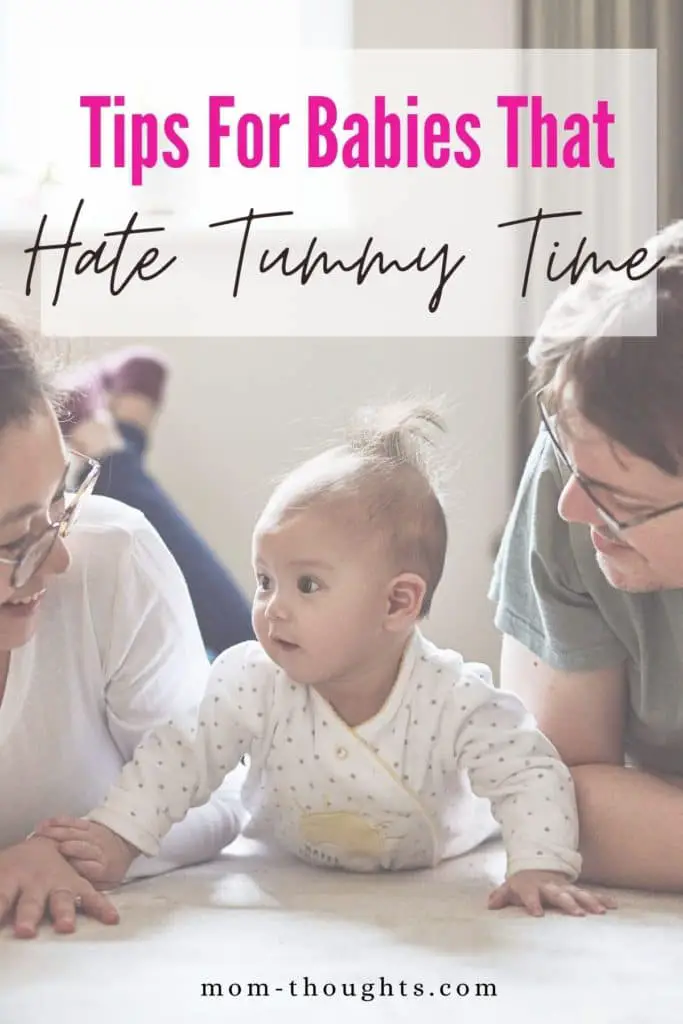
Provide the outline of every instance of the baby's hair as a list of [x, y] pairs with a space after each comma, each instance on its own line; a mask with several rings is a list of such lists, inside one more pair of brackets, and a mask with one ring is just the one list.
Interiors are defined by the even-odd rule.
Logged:
[[398, 464], [408, 464], [429, 474], [429, 465], [434, 446], [433, 434], [435, 430], [445, 431], [445, 423], [436, 408], [429, 405], [404, 401], [377, 407], [365, 407], [359, 411], [347, 431], [347, 442], [351, 449], [366, 457], [392, 460]]
[[443, 573], [447, 544], [447, 524], [441, 496], [441, 476], [433, 435], [445, 432], [445, 423], [440, 411], [441, 403], [406, 400], [386, 405], [361, 409], [348, 428], [344, 442], [303, 463], [282, 481], [269, 502], [270, 510], [280, 518], [322, 502], [349, 503], [353, 528], [380, 533], [397, 572], [413, 572], [425, 580], [426, 588], [420, 614], [422, 618], [429, 614], [434, 593]]

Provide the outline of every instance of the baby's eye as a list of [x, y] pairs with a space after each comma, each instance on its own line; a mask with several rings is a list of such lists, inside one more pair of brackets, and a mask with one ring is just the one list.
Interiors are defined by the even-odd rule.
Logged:
[[320, 585], [312, 576], [301, 576], [298, 581], [298, 589], [305, 594], [311, 594], [320, 589]]
[[270, 578], [264, 574], [260, 573], [256, 576], [258, 588], [262, 591], [267, 591], [270, 586]]

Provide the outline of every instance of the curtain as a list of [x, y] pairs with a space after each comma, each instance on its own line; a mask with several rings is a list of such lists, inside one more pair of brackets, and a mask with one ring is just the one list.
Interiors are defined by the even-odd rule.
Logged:
[[[683, 130], [679, 112], [683, 105], [683, 0], [520, 0], [520, 44], [523, 49], [579, 48], [594, 49], [657, 49], [658, 124], [657, 129], [657, 181], [658, 189], [657, 216], [658, 228], [683, 216]], [[516, 407], [518, 411], [515, 460], [518, 480], [537, 429], [535, 410], [528, 394], [528, 368], [525, 355], [530, 338], [519, 339], [516, 372]]]

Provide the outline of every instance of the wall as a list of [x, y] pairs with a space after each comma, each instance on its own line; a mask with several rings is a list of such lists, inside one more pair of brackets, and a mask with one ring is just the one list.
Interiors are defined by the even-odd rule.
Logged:
[[[425, 631], [439, 643], [462, 649], [467, 657], [496, 663], [499, 646], [486, 593], [491, 567], [491, 545], [508, 509], [511, 473], [512, 355], [510, 343], [500, 339], [360, 340], [192, 340], [162, 342], [173, 366], [167, 405], [160, 421], [149, 465], [246, 588], [251, 589], [250, 530], [274, 477], [303, 456], [325, 444], [358, 405], [417, 391], [437, 394], [445, 389], [450, 403], [449, 434], [444, 451], [451, 474], [449, 509], [451, 543], [445, 575]], [[514, 9], [502, 0], [356, 0], [355, 45], [366, 47], [463, 47], [515, 45]], [[0, 260], [3, 285], [20, 284], [15, 261]], [[97, 351], [108, 344], [100, 341], [74, 345], [74, 351]]]

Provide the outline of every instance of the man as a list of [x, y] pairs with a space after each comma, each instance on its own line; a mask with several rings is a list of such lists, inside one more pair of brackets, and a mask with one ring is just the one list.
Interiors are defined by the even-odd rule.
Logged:
[[[554, 303], [530, 349], [542, 427], [528, 460], [497, 559], [490, 595], [496, 603], [496, 625], [504, 633], [500, 684], [520, 695], [572, 770], [579, 803], [584, 879], [601, 884], [683, 892], [683, 221], [670, 226], [648, 245], [648, 265], [662, 257], [658, 271], [632, 284], [621, 274], [584, 280]], [[657, 338], [634, 337], [636, 324], [651, 305], [657, 292]]]

